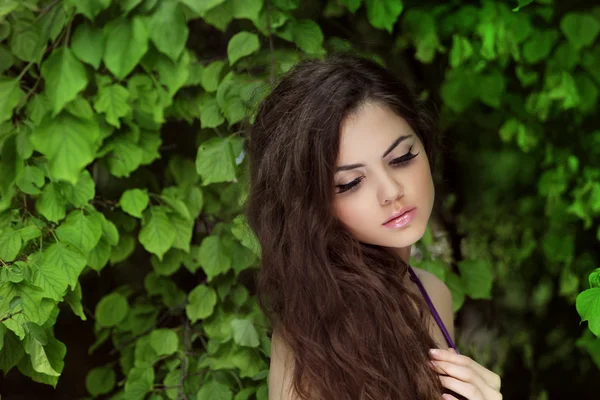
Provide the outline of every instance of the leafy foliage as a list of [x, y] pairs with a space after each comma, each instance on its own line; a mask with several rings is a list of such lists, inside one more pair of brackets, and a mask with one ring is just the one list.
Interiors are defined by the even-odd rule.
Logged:
[[[420, 243], [413, 264], [433, 272], [450, 287], [457, 313], [474, 305], [469, 299], [494, 300], [498, 321], [499, 337], [488, 333], [485, 344], [465, 350], [500, 373], [509, 366], [506, 354], [515, 349], [536, 378], [567, 360], [579, 372], [600, 368], [600, 302], [597, 249], [600, 238], [600, 131], [593, 123], [600, 87], [600, 8], [567, 10], [547, 0], [507, 2], [487, 0], [478, 5], [455, 2], [406, 6], [399, 0], [333, 0], [307, 5], [297, 0], [74, 0], [52, 1], [0, 1], [0, 368], [5, 374], [14, 369], [36, 381], [56, 387], [64, 366], [66, 347], [53, 333], [58, 315], [71, 311], [81, 319], [93, 318], [97, 340], [89, 351], [112, 345], [115, 361], [91, 368], [84, 385], [91, 396], [127, 398], [267, 399], [266, 379], [270, 354], [269, 328], [248, 285], [258, 263], [259, 249], [242, 216], [247, 165], [243, 150], [243, 130], [251, 122], [255, 105], [268, 91], [274, 78], [303, 57], [319, 57], [334, 51], [354, 51], [400, 70], [419, 70], [425, 78], [420, 94], [441, 103], [441, 123], [455, 143], [455, 166], [436, 222]], [[103, 294], [93, 313], [83, 311], [87, 290], [79, 283], [82, 277], [108, 281], [111, 271], [133, 278]], [[588, 323], [589, 331], [569, 327], [566, 317], [541, 333], [537, 325], [553, 317], [551, 302], [562, 301]], [[536, 399], [545, 397], [549, 379], [525, 387]], [[562, 346], [538, 360], [533, 356], [541, 341]], [[453, 248], [441, 246], [445, 229], [455, 237]], [[459, 346], [466, 348], [470, 339], [459, 335]], [[590, 356], [568, 359], [576, 351]]]

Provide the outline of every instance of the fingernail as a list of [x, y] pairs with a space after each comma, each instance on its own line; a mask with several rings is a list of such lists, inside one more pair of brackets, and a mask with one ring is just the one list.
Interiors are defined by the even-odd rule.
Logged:
[[431, 349], [429, 350], [430, 354], [430, 355], [435, 356], [440, 354], [438, 349]]

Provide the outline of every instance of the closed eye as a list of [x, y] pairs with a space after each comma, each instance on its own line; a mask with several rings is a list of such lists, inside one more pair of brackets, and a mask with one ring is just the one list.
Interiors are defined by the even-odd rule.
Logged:
[[[390, 165], [394, 167], [401, 167], [406, 165], [419, 154], [419, 152], [415, 154], [411, 153], [412, 147], [411, 145], [408, 153], [402, 156], [397, 158], [390, 161]], [[346, 184], [338, 185], [334, 186], [339, 190], [335, 193], [340, 194], [357, 188], [360, 183], [364, 178], [364, 176], [357, 178]]]
[[391, 165], [396, 166], [402, 166], [406, 164], [411, 160], [415, 158], [419, 153], [415, 154], [411, 153], [412, 147], [413, 146], [411, 146], [408, 153], [398, 158], [394, 159], [390, 162]]

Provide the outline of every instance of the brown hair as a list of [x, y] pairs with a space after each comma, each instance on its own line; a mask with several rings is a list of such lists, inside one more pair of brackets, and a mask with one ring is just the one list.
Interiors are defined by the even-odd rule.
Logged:
[[281, 337], [294, 352], [293, 387], [301, 398], [340, 399], [386, 399], [421, 400], [438, 399], [443, 391], [436, 374], [429, 366], [428, 349], [436, 346], [428, 331], [427, 307], [422, 297], [407, 289], [405, 282], [408, 266], [396, 255], [380, 247], [359, 242], [342, 226], [333, 213], [334, 171], [339, 149], [340, 127], [345, 118], [370, 100], [385, 105], [407, 121], [420, 138], [433, 166], [435, 159], [435, 126], [405, 85], [387, 69], [365, 58], [339, 54], [321, 60], [303, 60], [282, 76], [276, 87], [260, 104], [249, 136], [248, 151], [250, 162], [250, 190], [247, 207], [248, 220], [261, 245], [261, 268], [258, 274], [258, 294], [261, 307]]

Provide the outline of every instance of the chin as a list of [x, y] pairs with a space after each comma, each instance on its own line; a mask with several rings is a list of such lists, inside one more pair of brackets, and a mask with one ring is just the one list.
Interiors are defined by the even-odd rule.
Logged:
[[426, 230], [426, 226], [417, 222], [410, 225], [402, 229], [394, 230], [384, 228], [384, 233], [377, 238], [373, 237], [366, 240], [361, 240], [362, 242], [374, 245], [391, 248], [403, 248], [411, 246], [420, 240], [423, 236]]

